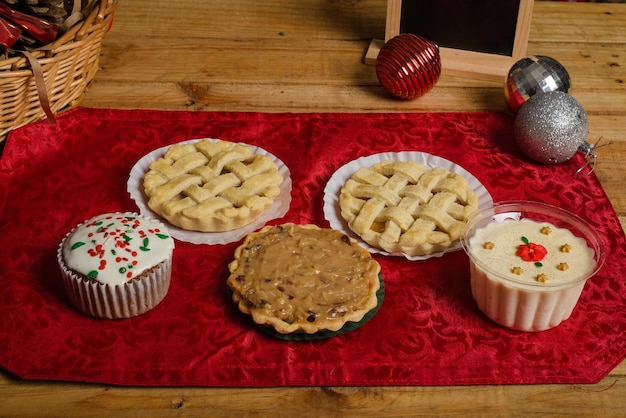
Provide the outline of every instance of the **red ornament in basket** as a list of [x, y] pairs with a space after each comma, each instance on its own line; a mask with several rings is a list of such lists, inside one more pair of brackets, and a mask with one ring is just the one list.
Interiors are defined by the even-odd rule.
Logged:
[[30, 50], [51, 43], [70, 28], [84, 19], [97, 5], [97, 0], [0, 0], [0, 48], [7, 50], [11, 48], [19, 50]]
[[408, 33], [403, 33], [391, 39], [383, 45], [376, 60], [376, 73], [379, 81], [386, 90], [395, 96], [404, 99], [413, 99], [424, 95], [430, 91], [439, 79], [441, 72], [441, 61], [438, 44], [417, 35]]
[[0, 46], [7, 48], [13, 47], [16, 43], [23, 36], [23, 32], [27, 31], [35, 40], [45, 44], [52, 42], [56, 40], [59, 29], [57, 25], [40, 18], [23, 13], [13, 9], [7, 5], [0, 2]]

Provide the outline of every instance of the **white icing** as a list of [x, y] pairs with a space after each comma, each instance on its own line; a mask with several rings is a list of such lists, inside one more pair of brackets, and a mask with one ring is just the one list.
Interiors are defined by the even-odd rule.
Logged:
[[[518, 220], [507, 219], [501, 222], [492, 222], [476, 231], [469, 241], [470, 251], [480, 264], [486, 267], [492, 272], [510, 279], [534, 284], [538, 284], [536, 276], [543, 273], [547, 276], [546, 284], [566, 283], [576, 281], [590, 272], [595, 267], [594, 251], [588, 247], [584, 239], [574, 236], [570, 230], [558, 227], [546, 222], [539, 223], [528, 219]], [[533, 261], [525, 261], [516, 254], [518, 247], [524, 244], [521, 237], [526, 237], [529, 242], [541, 245], [547, 249], [547, 255], [540, 261], [541, 265], [537, 267]], [[524, 271], [520, 274], [516, 274], [511, 270], [515, 267], [519, 267]], [[569, 244], [569, 252], [561, 251], [561, 245]], [[551, 231], [548, 235], [541, 232], [542, 227], [548, 227]], [[493, 249], [488, 249], [483, 246], [487, 242], [493, 243]], [[568, 268], [560, 270], [557, 266], [562, 263], [566, 264]]]
[[174, 242], [166, 228], [160, 222], [149, 220], [132, 213], [109, 213], [97, 216], [79, 226], [67, 237], [63, 246], [63, 258], [67, 267], [76, 272], [105, 284], [114, 285], [120, 285], [141, 274], [152, 267], [169, 258], [174, 247]]

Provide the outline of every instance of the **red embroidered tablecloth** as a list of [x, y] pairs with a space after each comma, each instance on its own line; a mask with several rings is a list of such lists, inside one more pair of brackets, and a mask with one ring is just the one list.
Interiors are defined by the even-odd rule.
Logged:
[[[425, 385], [543, 383], [592, 383], [600, 380], [626, 357], [626, 291], [622, 273], [626, 270], [626, 241], [617, 217], [595, 175], [573, 177], [573, 173], [584, 161], [579, 154], [560, 166], [540, 166], [525, 159], [512, 139], [512, 115], [497, 113], [377, 114], [309, 114], [203, 113], [78, 109], [59, 115], [57, 126], [41, 122], [14, 131], [8, 138], [0, 163], [0, 367], [26, 379], [55, 379], [133, 385], [277, 386], [290, 385]], [[359, 329], [327, 340], [300, 342], [281, 341], [258, 330], [228, 299], [225, 284], [227, 267], [237, 243], [208, 246], [177, 241], [171, 290], [160, 306], [140, 317], [117, 321], [91, 319], [74, 310], [63, 291], [55, 261], [56, 247], [66, 232], [78, 223], [101, 212], [138, 210], [125, 190], [130, 168], [146, 153], [167, 144], [203, 136], [258, 145], [277, 156], [290, 168], [293, 185], [291, 206], [285, 217], [271, 223], [287, 222], [327, 224], [322, 211], [323, 190], [330, 176], [342, 165], [358, 157], [385, 151], [420, 151], [438, 155], [464, 167], [482, 182], [495, 200], [516, 199], [540, 200], [570, 209], [596, 225], [606, 241], [608, 258], [604, 268], [588, 282], [572, 317], [555, 329], [538, 333], [515, 332], [493, 324], [479, 312], [470, 295], [467, 257], [462, 250], [422, 262], [378, 255], [387, 291], [379, 313]]]

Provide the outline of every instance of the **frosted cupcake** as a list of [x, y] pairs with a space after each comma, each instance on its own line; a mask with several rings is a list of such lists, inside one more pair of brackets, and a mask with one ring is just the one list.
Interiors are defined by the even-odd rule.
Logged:
[[169, 290], [174, 242], [165, 226], [158, 221], [131, 213], [107, 213], [95, 217], [79, 225], [66, 235], [58, 248], [57, 257], [65, 289], [70, 300], [79, 310], [93, 317], [115, 319], [128, 318], [140, 315], [152, 309], [162, 301]]

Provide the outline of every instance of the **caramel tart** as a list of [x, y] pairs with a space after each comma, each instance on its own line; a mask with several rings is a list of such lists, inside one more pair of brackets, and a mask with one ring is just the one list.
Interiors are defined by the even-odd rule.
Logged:
[[372, 258], [370, 253], [342, 232], [310, 225], [298, 225], [290, 223], [276, 226], [267, 226], [257, 232], [248, 235], [240, 246], [235, 250], [234, 259], [229, 265], [230, 274], [226, 282], [232, 293], [232, 299], [243, 313], [248, 314], [256, 324], [270, 327], [279, 334], [311, 334], [340, 331], [347, 323], [358, 323], [379, 306], [381, 295], [380, 265]]

